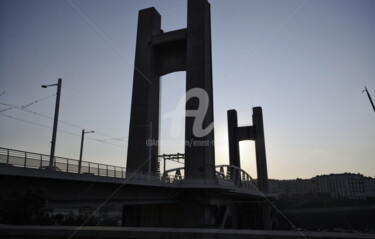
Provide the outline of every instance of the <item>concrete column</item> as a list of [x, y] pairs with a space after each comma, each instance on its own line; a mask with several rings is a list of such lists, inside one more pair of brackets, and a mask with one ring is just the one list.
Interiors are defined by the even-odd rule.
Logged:
[[[157, 172], [157, 162], [158, 146], [154, 145], [150, 146], [146, 145], [146, 140], [158, 141], [159, 117], [159, 79], [158, 70], [156, 67], [158, 57], [157, 52], [151, 44], [152, 37], [153, 35], [162, 33], [161, 26], [161, 15], [153, 8], [150, 8], [139, 11], [135, 60], [135, 65], [133, 83], [131, 114], [129, 136], [127, 164], [127, 172], [128, 174], [136, 170], [139, 172], [147, 173], [150, 167], [152, 173]], [[153, 157], [150, 159], [150, 152]], [[150, 165], [148, 160], [151, 160], [151, 165]]]
[[[186, 78], [186, 92], [193, 88], [200, 88], [205, 90], [209, 97], [209, 102], [200, 102], [195, 98], [190, 99], [186, 104], [186, 110], [198, 110], [199, 104], [208, 103], [208, 109], [205, 115], [202, 127], [204, 129], [210, 125], [213, 121], [213, 103], [212, 80], [211, 38], [210, 9], [210, 5], [207, 0], [188, 0], [188, 7], [187, 32]], [[214, 179], [214, 168], [215, 164], [214, 159], [214, 131], [212, 130], [208, 135], [201, 137], [194, 135], [193, 131], [194, 117], [186, 117], [185, 128], [185, 140], [190, 145], [185, 145], [185, 175], [187, 179], [191, 179], [210, 180]], [[200, 142], [207, 142], [209, 145], [202, 146]], [[199, 145], [194, 145], [194, 142], [198, 142]]]
[[[231, 165], [241, 168], [240, 159], [239, 139], [238, 138], [237, 131], [238, 125], [237, 114], [236, 110], [229, 110], [228, 112], [227, 110], [228, 126], [228, 136], [229, 142], [228, 140], [229, 150], [229, 161], [230, 165]], [[231, 176], [233, 181], [237, 184], [239, 183], [241, 179], [238, 171], [234, 169], [231, 169]]]
[[256, 151], [256, 155], [257, 173], [258, 187], [261, 192], [267, 193], [268, 191], [268, 178], [267, 171], [266, 154], [265, 143], [264, 132], [263, 123], [262, 108], [260, 107], [254, 107], [253, 110], [253, 124], [255, 128], [256, 134], [255, 145]]
[[228, 112], [227, 110], [228, 128], [228, 134], [229, 154], [229, 161], [230, 165], [232, 165], [236, 166], [240, 168], [241, 166], [240, 162], [240, 158], [239, 143], [236, 134], [236, 129], [238, 126], [237, 114], [236, 110], [229, 110]]
[[[255, 143], [256, 151], [257, 173], [258, 188], [261, 192], [266, 193], [268, 192], [268, 176], [267, 172], [266, 153], [265, 145], [264, 130], [263, 124], [262, 107], [253, 107], [253, 124], [255, 128], [256, 132], [256, 136]], [[266, 200], [260, 207], [261, 207], [263, 230], [271, 230], [271, 223], [270, 219], [271, 215], [271, 210], [270, 206]]]

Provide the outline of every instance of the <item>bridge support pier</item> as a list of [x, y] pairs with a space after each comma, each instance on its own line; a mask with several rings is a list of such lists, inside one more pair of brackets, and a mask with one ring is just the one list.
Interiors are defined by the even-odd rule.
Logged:
[[261, 198], [252, 196], [242, 196], [233, 197], [228, 194], [218, 193], [217, 189], [184, 189], [173, 202], [158, 203], [128, 204], [123, 206], [123, 219], [122, 226], [127, 227], [159, 227], [182, 228], [206, 228], [229, 229], [263, 229], [267, 221], [263, 221], [266, 216], [262, 214], [263, 210], [262, 203], [258, 203]]
[[[253, 122], [253, 126], [247, 126], [239, 127], [238, 125], [237, 114], [236, 110], [230, 110], [227, 112], [228, 122], [228, 130], [229, 152], [229, 160], [231, 165], [238, 167], [240, 167], [240, 159], [239, 142], [245, 140], [251, 140], [255, 141], [256, 155], [257, 177], [257, 182], [259, 191], [263, 193], [268, 193], [268, 179], [267, 170], [266, 155], [265, 144], [262, 109], [261, 107], [253, 107], [253, 114], [252, 118]], [[266, 200], [268, 198], [264, 197], [265, 204], [260, 205], [261, 210], [260, 214], [262, 218], [263, 229], [271, 229], [270, 214], [270, 207]], [[237, 182], [240, 179], [236, 179]]]
[[[212, 199], [216, 198], [212, 192], [205, 192], [201, 190], [183, 190], [177, 200], [169, 203], [157, 204], [149, 203], [151, 204], [133, 205], [123, 205], [123, 219], [122, 226], [129, 227], [163, 227], [186, 228], [205, 228], [216, 227], [220, 219], [217, 216], [218, 212], [217, 205], [212, 203]], [[219, 204], [223, 204], [223, 202], [215, 202]]]
[[[130, 175], [134, 172], [154, 175], [158, 173], [157, 165], [159, 126], [160, 77], [167, 74], [178, 71], [186, 71], [186, 108], [185, 125], [185, 142], [189, 142], [185, 147], [185, 177], [192, 182], [200, 181], [212, 183], [215, 177], [213, 113], [212, 61], [211, 56], [211, 36], [210, 5], [207, 0], [188, 0], [187, 23], [187, 28], [168, 32], [164, 32], [161, 28], [161, 17], [154, 7], [139, 11], [132, 96], [131, 114], [129, 132], [127, 164], [127, 174]], [[198, 122], [201, 129], [196, 127]], [[202, 144], [207, 144], [203, 148]]]

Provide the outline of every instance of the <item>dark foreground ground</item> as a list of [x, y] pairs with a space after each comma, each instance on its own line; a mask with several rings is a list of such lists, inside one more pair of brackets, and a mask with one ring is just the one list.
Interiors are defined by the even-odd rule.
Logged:
[[0, 225], [0, 238], [26, 239], [43, 238], [59, 238], [57, 239], [68, 238], [86, 239], [93, 238], [105, 238], [148, 239], [208, 239], [268, 239], [305, 238], [320, 239], [327, 238], [331, 239], [340, 238], [351, 238], [355, 239], [364, 238], [375, 238], [375, 234], [345, 233], [323, 232], [293, 231], [271, 231], [249, 230], [208, 229], [193, 229], [171, 228], [135, 228], [113, 227], [83, 227], [61, 226], [20, 226]]
[[[277, 228], [281, 230], [287, 230], [291, 229], [290, 223], [292, 222], [296, 228], [302, 228], [308, 231], [344, 232], [364, 233], [375, 234], [375, 199], [359, 200], [336, 199], [328, 197], [308, 196], [295, 196], [291, 197], [281, 198], [275, 203], [280, 212], [276, 215], [277, 219]], [[285, 220], [286, 217], [289, 221]]]

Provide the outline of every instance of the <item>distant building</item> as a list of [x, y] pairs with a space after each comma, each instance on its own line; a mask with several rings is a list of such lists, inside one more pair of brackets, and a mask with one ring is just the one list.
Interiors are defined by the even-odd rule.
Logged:
[[311, 179], [301, 179], [297, 178], [296, 180], [269, 180], [270, 191], [273, 193], [276, 193], [280, 195], [286, 195], [303, 194], [316, 193], [317, 191], [316, 186]]
[[325, 193], [329, 193], [333, 197], [339, 198], [358, 199], [365, 199], [367, 195], [365, 189], [365, 177], [360, 174], [355, 174], [346, 173], [342, 174], [334, 174], [318, 176], [314, 177], [318, 186], [319, 191]]
[[371, 197], [375, 198], [375, 179], [370, 177], [365, 177], [364, 182], [365, 180], [365, 189], [367, 197]]
[[283, 180], [270, 180], [269, 183], [270, 191], [279, 195], [280, 196], [303, 195], [322, 193], [336, 198], [355, 199], [365, 199], [371, 197], [375, 197], [375, 179], [370, 177], [365, 177], [360, 174], [345, 173], [341, 174], [320, 175], [309, 179]]

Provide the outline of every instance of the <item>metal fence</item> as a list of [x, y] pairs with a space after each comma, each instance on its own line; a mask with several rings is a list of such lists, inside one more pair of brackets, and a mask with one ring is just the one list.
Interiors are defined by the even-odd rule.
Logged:
[[[240, 168], [232, 165], [216, 165], [215, 168], [215, 179], [219, 184], [223, 184], [232, 185], [242, 189], [246, 189], [252, 191], [259, 191], [257, 185], [256, 187], [256, 182], [247, 172]], [[189, 180], [187, 181], [184, 177], [184, 167], [178, 167], [180, 168], [175, 168], [164, 171], [163, 175], [161, 177], [161, 181], [165, 183], [185, 183], [189, 181], [194, 182], [194, 180]], [[195, 182], [200, 182], [199, 180]]]
[[240, 168], [233, 165], [217, 165], [215, 175], [216, 173], [216, 178], [221, 182], [227, 182], [235, 185], [239, 187], [240, 188], [247, 189], [255, 191], [259, 191], [257, 185], [256, 181], [244, 170]]
[[[0, 164], [10, 165], [19, 167], [32, 168], [43, 170], [48, 169], [50, 157], [49, 155], [46, 155], [4, 148], [0, 148]], [[126, 169], [124, 167], [102, 164], [85, 161], [82, 161], [81, 168], [81, 174], [90, 174], [100, 176], [112, 177], [119, 178], [125, 178]], [[55, 157], [53, 170], [57, 171], [73, 173], [78, 173], [79, 160], [72, 159], [60, 157]]]
[[[41, 154], [5, 148], [0, 148], [0, 165], [9, 165], [18, 167], [31, 168], [45, 170], [49, 168], [49, 164], [50, 156]], [[230, 165], [217, 165], [216, 169], [214, 182], [221, 184], [228, 184], [253, 191], [257, 191], [256, 183], [247, 172], [240, 168]], [[151, 175], [147, 173], [137, 172], [130, 172], [127, 179], [146, 181], [155, 181], [163, 184], [180, 183], [189, 183], [189, 180], [184, 179], [184, 167], [164, 170], [163, 174], [157, 173]], [[124, 167], [102, 164], [85, 161], [82, 161], [80, 174], [88, 174], [100, 176], [119, 178], [126, 178], [126, 168]], [[55, 157], [53, 171], [76, 173], [78, 174], [79, 160], [60, 157]]]

